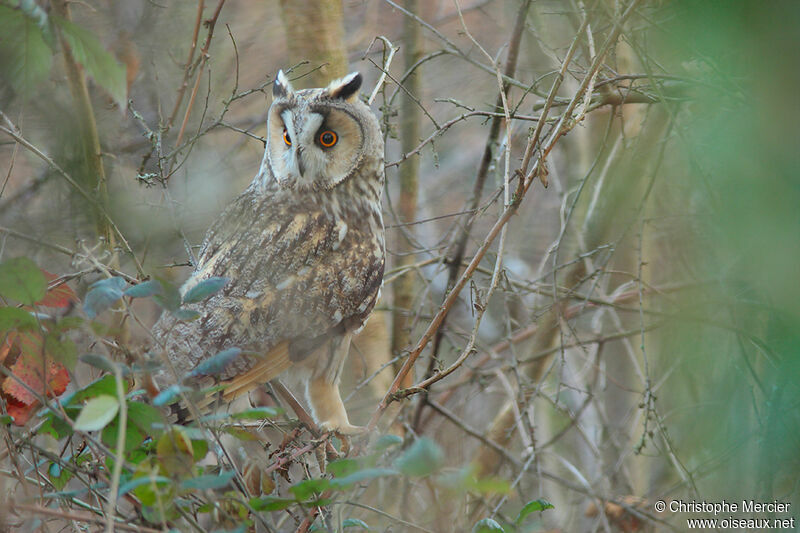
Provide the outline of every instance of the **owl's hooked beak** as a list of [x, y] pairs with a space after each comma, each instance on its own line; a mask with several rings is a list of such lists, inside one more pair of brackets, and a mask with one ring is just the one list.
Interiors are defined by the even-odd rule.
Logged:
[[305, 170], [305, 166], [303, 158], [303, 147], [299, 146], [296, 149], [296, 153], [295, 155], [297, 166], [298, 171], [301, 178], [304, 177]]

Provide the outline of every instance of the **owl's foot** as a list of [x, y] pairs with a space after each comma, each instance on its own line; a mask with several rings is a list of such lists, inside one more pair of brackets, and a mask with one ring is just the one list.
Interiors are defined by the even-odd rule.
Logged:
[[323, 378], [315, 378], [308, 384], [307, 395], [319, 427], [322, 431], [335, 433], [341, 435], [357, 435], [365, 432], [365, 428], [350, 424], [348, 416], [340, 396], [337, 384], [329, 382]]
[[355, 426], [348, 423], [346, 427], [333, 428], [326, 422], [320, 424], [320, 429], [324, 432], [330, 432], [329, 434], [337, 437], [340, 443], [340, 447], [337, 451], [330, 439], [327, 444], [328, 459], [333, 460], [349, 456], [354, 449], [359, 451], [365, 448], [364, 443], [354, 446], [354, 443], [360, 442], [359, 435], [366, 434], [368, 428], [361, 426]]
[[324, 421], [319, 423], [319, 427], [321, 431], [335, 433], [333, 434], [344, 436], [354, 436], [366, 433], [367, 428], [363, 426], [357, 426], [350, 424], [348, 420], [343, 421], [345, 422], [337, 421]]

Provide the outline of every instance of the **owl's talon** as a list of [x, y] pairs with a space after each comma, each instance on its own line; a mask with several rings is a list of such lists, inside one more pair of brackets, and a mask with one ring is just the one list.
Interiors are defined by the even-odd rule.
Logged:
[[366, 432], [367, 428], [363, 426], [357, 426], [353, 425], [348, 422], [342, 423], [335, 421], [324, 421], [319, 424], [320, 431], [329, 432], [339, 436], [351, 436], [360, 435]]

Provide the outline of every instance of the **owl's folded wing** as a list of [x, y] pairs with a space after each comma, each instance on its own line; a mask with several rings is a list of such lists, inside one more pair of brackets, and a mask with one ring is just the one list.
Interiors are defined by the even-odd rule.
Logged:
[[217, 295], [191, 307], [200, 312], [200, 318], [191, 322], [180, 322], [166, 313], [153, 329], [156, 340], [164, 346], [177, 374], [170, 381], [186, 376], [206, 359], [228, 348], [237, 347], [244, 351], [215, 378], [233, 382], [237, 391], [257, 379], [263, 384], [289, 366], [291, 361], [302, 359], [329, 338], [360, 327], [373, 308], [382, 282], [384, 263], [382, 243], [370, 223], [349, 226], [313, 208], [284, 210], [258, 202], [245, 194], [232, 204], [210, 231], [196, 271], [183, 288], [184, 292], [199, 281], [214, 276], [227, 277], [230, 281]]

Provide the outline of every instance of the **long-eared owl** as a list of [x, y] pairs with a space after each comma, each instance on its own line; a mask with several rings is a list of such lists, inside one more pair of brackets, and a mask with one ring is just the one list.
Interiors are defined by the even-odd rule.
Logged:
[[384, 267], [384, 229], [380, 204], [384, 178], [384, 147], [378, 119], [357, 96], [363, 78], [355, 72], [322, 88], [295, 91], [282, 71], [273, 84], [273, 102], [268, 113], [266, 147], [260, 170], [248, 188], [230, 204], [208, 230], [195, 270], [180, 290], [184, 294], [202, 280], [212, 277], [229, 278], [222, 290], [203, 302], [190, 306], [200, 313], [196, 320], [184, 322], [165, 312], [152, 330], [159, 346], [165, 350], [171, 364], [155, 377], [159, 387], [178, 382], [196, 388], [209, 384], [193, 371], [200, 363], [228, 348], [237, 347], [243, 351], [216, 376], [224, 386], [222, 397], [226, 402], [270, 380], [285, 370], [301, 374], [306, 382], [306, 396], [321, 428], [349, 434], [359, 429], [350, 424], [338, 390], [339, 378], [353, 332], [361, 328], [374, 306], [382, 283]]

